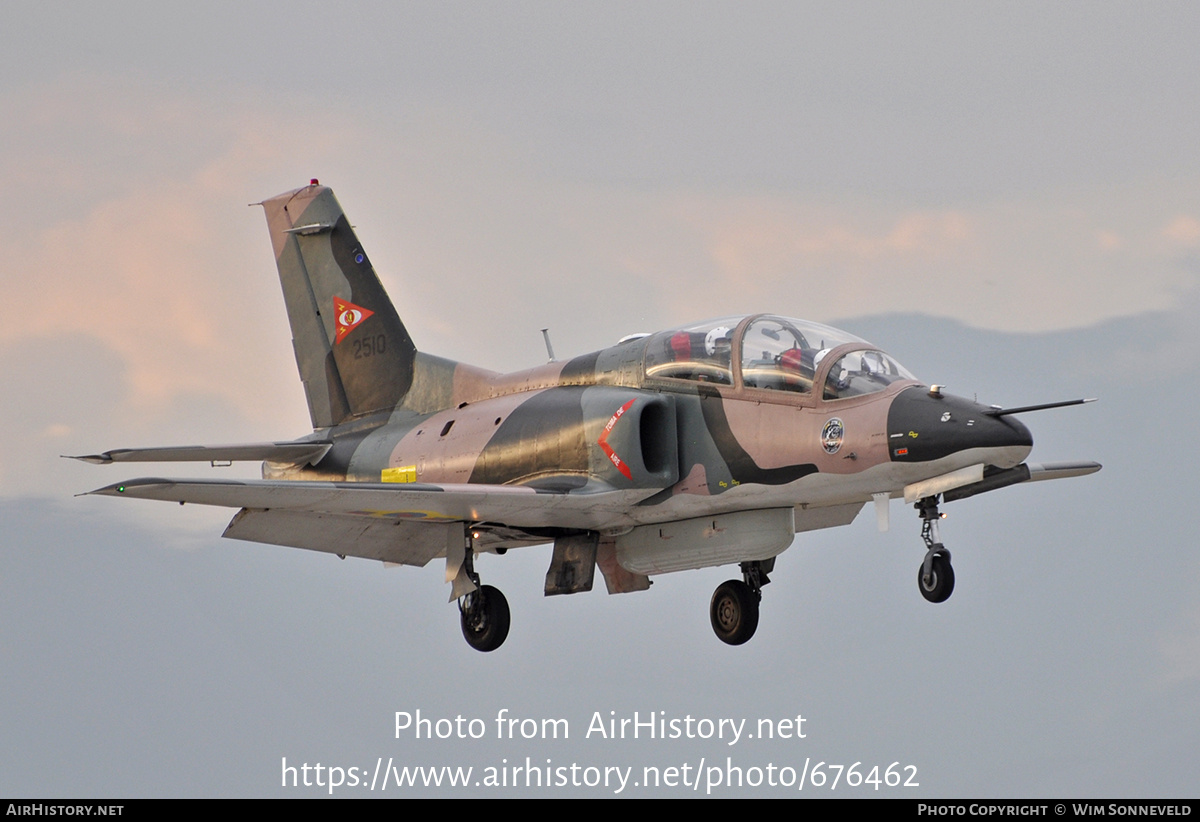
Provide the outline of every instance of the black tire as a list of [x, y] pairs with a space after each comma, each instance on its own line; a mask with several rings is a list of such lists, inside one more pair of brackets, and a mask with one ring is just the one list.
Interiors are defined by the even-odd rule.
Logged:
[[933, 558], [931, 566], [931, 578], [928, 585], [924, 578], [924, 563], [918, 568], [918, 586], [925, 599], [932, 603], [940, 603], [946, 601], [951, 595], [954, 589], [955, 579], [953, 569], [949, 559], [940, 554], [936, 554]]
[[469, 596], [473, 598], [470, 609], [460, 609], [462, 632], [468, 644], [473, 648], [482, 652], [489, 652], [499, 648], [504, 642], [510, 629], [510, 610], [505, 596], [497, 588], [485, 585]]
[[739, 645], [748, 641], [755, 633], [759, 620], [759, 602], [750, 586], [739, 580], [730, 580], [721, 584], [715, 591], [710, 604], [710, 617], [713, 629], [719, 639], [730, 645]]

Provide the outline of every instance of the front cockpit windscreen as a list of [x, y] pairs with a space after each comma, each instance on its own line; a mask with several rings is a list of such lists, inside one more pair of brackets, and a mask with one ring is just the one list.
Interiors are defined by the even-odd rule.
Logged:
[[901, 380], [914, 380], [915, 377], [888, 355], [878, 350], [862, 350], [847, 353], [838, 360], [829, 371], [825, 381], [824, 398], [828, 400], [840, 399], [867, 394], [882, 390], [894, 382]]

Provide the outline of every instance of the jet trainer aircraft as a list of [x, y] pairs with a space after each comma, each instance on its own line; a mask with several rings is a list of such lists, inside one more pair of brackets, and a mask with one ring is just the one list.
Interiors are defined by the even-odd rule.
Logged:
[[476, 554], [553, 542], [545, 595], [590, 591], [597, 566], [610, 594], [646, 590], [654, 574], [738, 563], [742, 576], [718, 586], [709, 607], [716, 636], [728, 644], [745, 643], [757, 629], [762, 586], [796, 533], [848, 524], [872, 501], [882, 530], [888, 522], [889, 499], [901, 497], [919, 511], [925, 553], [918, 572], [919, 591], [930, 602], [946, 601], [955, 586], [950, 554], [939, 539], [939, 505], [1021, 482], [1085, 475], [1101, 469], [1097, 462], [1026, 464], [1033, 438], [1015, 414], [1087, 400], [1014, 408], [987, 407], [922, 384], [889, 355], [853, 335], [823, 325], [769, 314], [723, 318], [660, 332], [626, 337], [608, 349], [504, 375], [418, 351], [330, 188], [312, 184], [263, 201], [314, 433], [297, 441], [232, 445], [123, 449], [78, 458], [91, 462], [264, 460], [261, 480], [135, 478], [90, 493], [239, 508], [223, 536], [420, 567], [442, 557], [466, 641], [481, 652], [497, 649], [507, 637], [511, 612], [501, 591], [480, 583]]

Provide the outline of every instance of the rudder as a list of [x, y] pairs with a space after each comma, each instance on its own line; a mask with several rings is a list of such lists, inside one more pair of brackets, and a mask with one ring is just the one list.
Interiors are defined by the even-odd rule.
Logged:
[[295, 356], [306, 394], [314, 429], [332, 426], [352, 417], [392, 410], [402, 401], [412, 384], [416, 349], [331, 189], [314, 183], [263, 201], [291, 328]]

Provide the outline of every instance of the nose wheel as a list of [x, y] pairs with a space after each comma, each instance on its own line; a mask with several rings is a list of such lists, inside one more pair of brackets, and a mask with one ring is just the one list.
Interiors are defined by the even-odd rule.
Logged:
[[926, 545], [927, 551], [918, 573], [918, 586], [923, 598], [932, 603], [940, 603], [946, 601], [953, 592], [955, 580], [950, 553], [940, 541], [938, 523], [941, 518], [938, 508], [938, 496], [922, 498], [915, 506], [923, 521], [921, 536]]
[[928, 569], [925, 562], [919, 569], [918, 578], [918, 585], [921, 593], [928, 602], [935, 603], [943, 602], [950, 597], [954, 587], [954, 574], [948, 553], [944, 554], [939, 553], [932, 556], [928, 561]]

